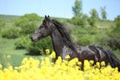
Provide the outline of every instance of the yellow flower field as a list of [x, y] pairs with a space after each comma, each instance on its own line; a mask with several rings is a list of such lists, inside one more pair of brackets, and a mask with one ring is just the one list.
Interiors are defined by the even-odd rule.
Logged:
[[[74, 59], [70, 61], [60, 59], [62, 58], [60, 56], [55, 63], [51, 62], [51, 57], [55, 57], [55, 53], [53, 51], [52, 54], [49, 56], [42, 59], [42, 61], [40, 61], [31, 57], [29, 58], [24, 58], [20, 66], [13, 68], [12, 65], [7, 68], [2, 69], [2, 65], [0, 65], [0, 80], [120, 80], [120, 74], [117, 70], [117, 68], [111, 68], [110, 66], [104, 67], [105, 63], [103, 61], [102, 63], [98, 63], [94, 66], [90, 66], [93, 64], [93, 61], [89, 61], [85, 60], [84, 71], [80, 70], [81, 61], [80, 63], [77, 58]], [[100, 64], [102, 65], [102, 68], [100, 68]], [[69, 58], [69, 56], [66, 57]]]

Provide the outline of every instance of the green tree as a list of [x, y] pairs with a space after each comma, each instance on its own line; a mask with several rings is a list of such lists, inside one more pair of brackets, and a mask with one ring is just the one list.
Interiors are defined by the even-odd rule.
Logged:
[[117, 19], [116, 17], [114, 21], [116, 25], [116, 28], [119, 28], [119, 33], [120, 31], [120, 14], [118, 17], [117, 15]]
[[95, 20], [99, 19], [97, 10], [96, 9], [93, 9], [90, 11], [91, 17], [92, 18]]
[[84, 27], [88, 27], [89, 24], [88, 21], [89, 18], [87, 14], [83, 14], [81, 20], [82, 18], [81, 23], [82, 25], [80, 26]]
[[117, 19], [116, 17], [114, 21], [115, 25], [115, 26], [113, 30], [112, 29], [112, 33], [111, 31], [109, 35], [110, 35], [110, 40], [108, 40], [108, 42], [109, 46], [113, 49], [119, 49], [120, 51], [120, 14], [118, 17], [117, 15]]
[[101, 7], [101, 15], [103, 20], [106, 20], [107, 18], [107, 13], [105, 9], [106, 9], [105, 5], [104, 7]]
[[95, 26], [97, 21], [99, 20], [98, 13], [96, 9], [92, 9], [90, 12], [91, 18], [90, 16], [89, 22], [91, 26]]
[[81, 17], [82, 13], [82, 0], [75, 0], [74, 6], [72, 8], [73, 14], [74, 12], [74, 17]]
[[115, 25], [115, 29], [114, 27], [113, 31], [112, 35], [120, 38], [119, 34], [120, 36], [120, 14], [118, 17], [117, 15], [117, 19], [116, 17], [114, 21]]

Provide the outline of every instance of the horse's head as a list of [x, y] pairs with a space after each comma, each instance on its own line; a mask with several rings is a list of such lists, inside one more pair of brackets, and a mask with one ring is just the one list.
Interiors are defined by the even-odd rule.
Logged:
[[32, 41], [37, 41], [41, 39], [42, 38], [46, 37], [50, 35], [52, 31], [52, 27], [55, 25], [52, 23], [52, 21], [49, 16], [45, 16], [45, 18], [39, 28], [33, 33], [32, 38], [31, 36]]

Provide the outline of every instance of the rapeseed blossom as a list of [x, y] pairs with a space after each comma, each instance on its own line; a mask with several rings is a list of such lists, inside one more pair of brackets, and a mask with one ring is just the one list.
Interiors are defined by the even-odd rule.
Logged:
[[50, 56], [52, 58], [56, 58], [56, 53], [53, 51]]
[[[1, 64], [0, 67], [0, 80], [119, 80], [120, 73], [117, 68], [111, 68], [111, 66], [109, 66], [105, 67], [105, 63], [104, 62], [98, 63], [97, 64], [93, 66], [94, 61], [90, 60], [90, 61], [85, 60], [84, 63], [84, 70], [85, 71], [81, 70], [80, 66], [82, 63], [77, 60], [79, 59], [75, 58], [69, 61], [65, 60], [62, 60], [61, 56], [60, 58], [59, 56], [55, 63], [54, 64], [51, 60], [51, 56], [53, 58], [55, 58], [55, 52], [51, 52], [53, 53], [51, 55], [44, 58], [40, 61], [31, 57], [27, 58], [24, 58], [21, 63], [21, 65], [14, 68], [13, 68], [11, 64], [9, 67], [3, 69]], [[68, 58], [69, 58], [69, 56], [65, 57]]]
[[46, 54], [50, 54], [50, 49], [47, 49], [45, 50]]

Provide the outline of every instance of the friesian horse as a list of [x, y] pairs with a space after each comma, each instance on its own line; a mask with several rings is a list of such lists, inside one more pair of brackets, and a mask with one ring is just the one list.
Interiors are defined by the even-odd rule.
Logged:
[[45, 17], [42, 23], [38, 29], [33, 33], [31, 39], [35, 42], [39, 40], [48, 36], [50, 36], [51, 37], [54, 50], [56, 53], [56, 58], [57, 60], [58, 56], [62, 56], [60, 57], [64, 60], [67, 54], [68, 55], [70, 56], [70, 59], [76, 58], [84, 64], [84, 60], [93, 60], [95, 65], [96, 62], [100, 62], [104, 61], [106, 65], [109, 63], [110, 63], [110, 64], [113, 68], [118, 67], [119, 72], [120, 70], [120, 60], [112, 53], [106, 49], [101, 48], [103, 47], [95, 46], [90, 46], [92, 45], [86, 46], [79, 46], [73, 42], [69, 34], [66, 30], [64, 26], [64, 25], [59, 22], [55, 20], [50, 18], [49, 16], [45, 16]]

